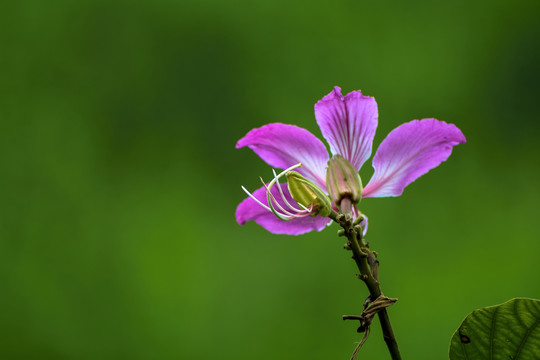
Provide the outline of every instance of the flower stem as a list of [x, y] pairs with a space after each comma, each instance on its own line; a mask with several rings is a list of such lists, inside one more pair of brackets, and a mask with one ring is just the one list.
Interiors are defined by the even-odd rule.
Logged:
[[[360, 272], [359, 278], [365, 283], [369, 291], [372, 302], [379, 297], [382, 293], [378, 279], [378, 269], [379, 263], [376, 257], [376, 253], [370, 250], [368, 245], [362, 237], [362, 229], [358, 226], [353, 225], [351, 215], [347, 212], [344, 214], [333, 213], [330, 217], [335, 221], [342, 226], [343, 230], [339, 234], [347, 237], [348, 241], [347, 245], [352, 251], [354, 259]], [[399, 351], [398, 346], [390, 321], [386, 308], [382, 308], [377, 314], [381, 325], [384, 340], [391, 355], [392, 360], [401, 360], [402, 358]]]

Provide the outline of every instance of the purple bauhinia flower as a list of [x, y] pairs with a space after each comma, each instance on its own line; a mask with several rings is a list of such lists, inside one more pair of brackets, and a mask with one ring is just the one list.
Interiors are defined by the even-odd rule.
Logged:
[[[362, 197], [385, 197], [401, 195], [406, 186], [448, 158], [454, 145], [467, 142], [464, 136], [455, 125], [431, 118], [412, 121], [401, 125], [389, 133], [380, 145], [373, 159], [374, 174], [369, 182], [362, 190]], [[315, 117], [323, 136], [327, 140], [333, 155], [341, 155], [358, 171], [371, 155], [373, 140], [378, 122], [378, 109], [374, 98], [362, 95], [360, 91], [354, 91], [342, 97], [340, 87], [335, 87], [333, 91], [315, 104]], [[323, 143], [307, 130], [296, 126], [279, 123], [272, 123], [250, 131], [236, 144], [236, 148], [248, 146], [266, 162], [273, 167], [290, 170], [292, 168], [317, 186], [326, 193], [326, 174], [329, 155]], [[271, 183], [260, 188], [238, 205], [236, 212], [237, 222], [242, 225], [251, 219], [272, 233], [297, 235], [314, 230], [320, 231], [332, 221], [327, 217], [317, 216], [308, 216], [312, 209], [298, 204], [293, 199], [286, 184], [280, 184], [274, 179]], [[290, 221], [283, 221], [283, 217]]]

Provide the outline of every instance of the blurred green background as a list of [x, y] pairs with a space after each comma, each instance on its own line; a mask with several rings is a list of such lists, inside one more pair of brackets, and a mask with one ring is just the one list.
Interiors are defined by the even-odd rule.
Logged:
[[[354, 276], [356, 269], [334, 225], [325, 231], [297, 237], [272, 235], [253, 223], [238, 227], [233, 216], [237, 204], [245, 197], [239, 186], [259, 188], [258, 176], [270, 177], [270, 168], [248, 149], [234, 150], [235, 142], [252, 128], [271, 122], [295, 123], [321, 137], [313, 116], [313, 104], [339, 84], [345, 93], [358, 89], [377, 98], [380, 115], [375, 147], [399, 123], [432, 116], [459, 126], [469, 142], [456, 148], [449, 160], [408, 187], [401, 198], [365, 199], [360, 208], [370, 217], [369, 241], [380, 255], [383, 292], [400, 300], [389, 311], [402, 353], [405, 359], [445, 359], [451, 335], [469, 311], [520, 296], [540, 298], [539, 264], [540, 134], [538, 99], [540, 92], [540, 30], [538, 1], [372, 1], [356, 0], [292, 2], [281, 0], [268, 2], [199, 0], [165, 1], [38, 1], [0, 2], [0, 358], [15, 359], [348, 359], [359, 337], [356, 323], [341, 321], [341, 314], [358, 314], [368, 291]], [[360, 359], [388, 359], [378, 324], [374, 324], [370, 338], [361, 351]], [[368, 161], [361, 173], [365, 184], [373, 172]]]

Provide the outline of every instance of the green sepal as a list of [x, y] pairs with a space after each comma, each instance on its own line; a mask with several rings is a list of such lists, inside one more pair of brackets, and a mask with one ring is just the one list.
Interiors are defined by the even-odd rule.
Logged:
[[330, 200], [326, 194], [317, 186], [312, 182], [295, 171], [290, 171], [285, 175], [287, 176], [288, 188], [291, 195], [296, 202], [305, 208], [313, 207], [311, 215], [314, 216], [318, 214], [324, 217], [328, 216], [332, 211], [332, 205]]
[[327, 178], [327, 189], [332, 200], [339, 208], [339, 205], [344, 198], [350, 199], [352, 204], [357, 204], [361, 201], [363, 187], [360, 176], [351, 163], [339, 155], [335, 155], [328, 161]]

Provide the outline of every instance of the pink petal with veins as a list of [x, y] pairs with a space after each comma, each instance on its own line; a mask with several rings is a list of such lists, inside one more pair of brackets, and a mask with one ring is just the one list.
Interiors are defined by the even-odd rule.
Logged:
[[315, 117], [323, 135], [329, 144], [333, 155], [338, 154], [348, 160], [358, 171], [365, 161], [371, 156], [372, 144], [378, 122], [378, 112], [377, 105], [373, 97], [363, 96], [360, 91], [354, 91], [343, 97], [339, 87], [335, 87], [334, 90], [318, 102], [315, 106]]
[[392, 131], [383, 141], [379, 147], [373, 159], [374, 174], [369, 183], [364, 187], [362, 197], [378, 197], [397, 196], [401, 195], [405, 187], [422, 175], [436, 167], [450, 156], [453, 146], [466, 142], [464, 135], [455, 125], [432, 119], [425, 119], [421, 120], [415, 120], [401, 125]]

